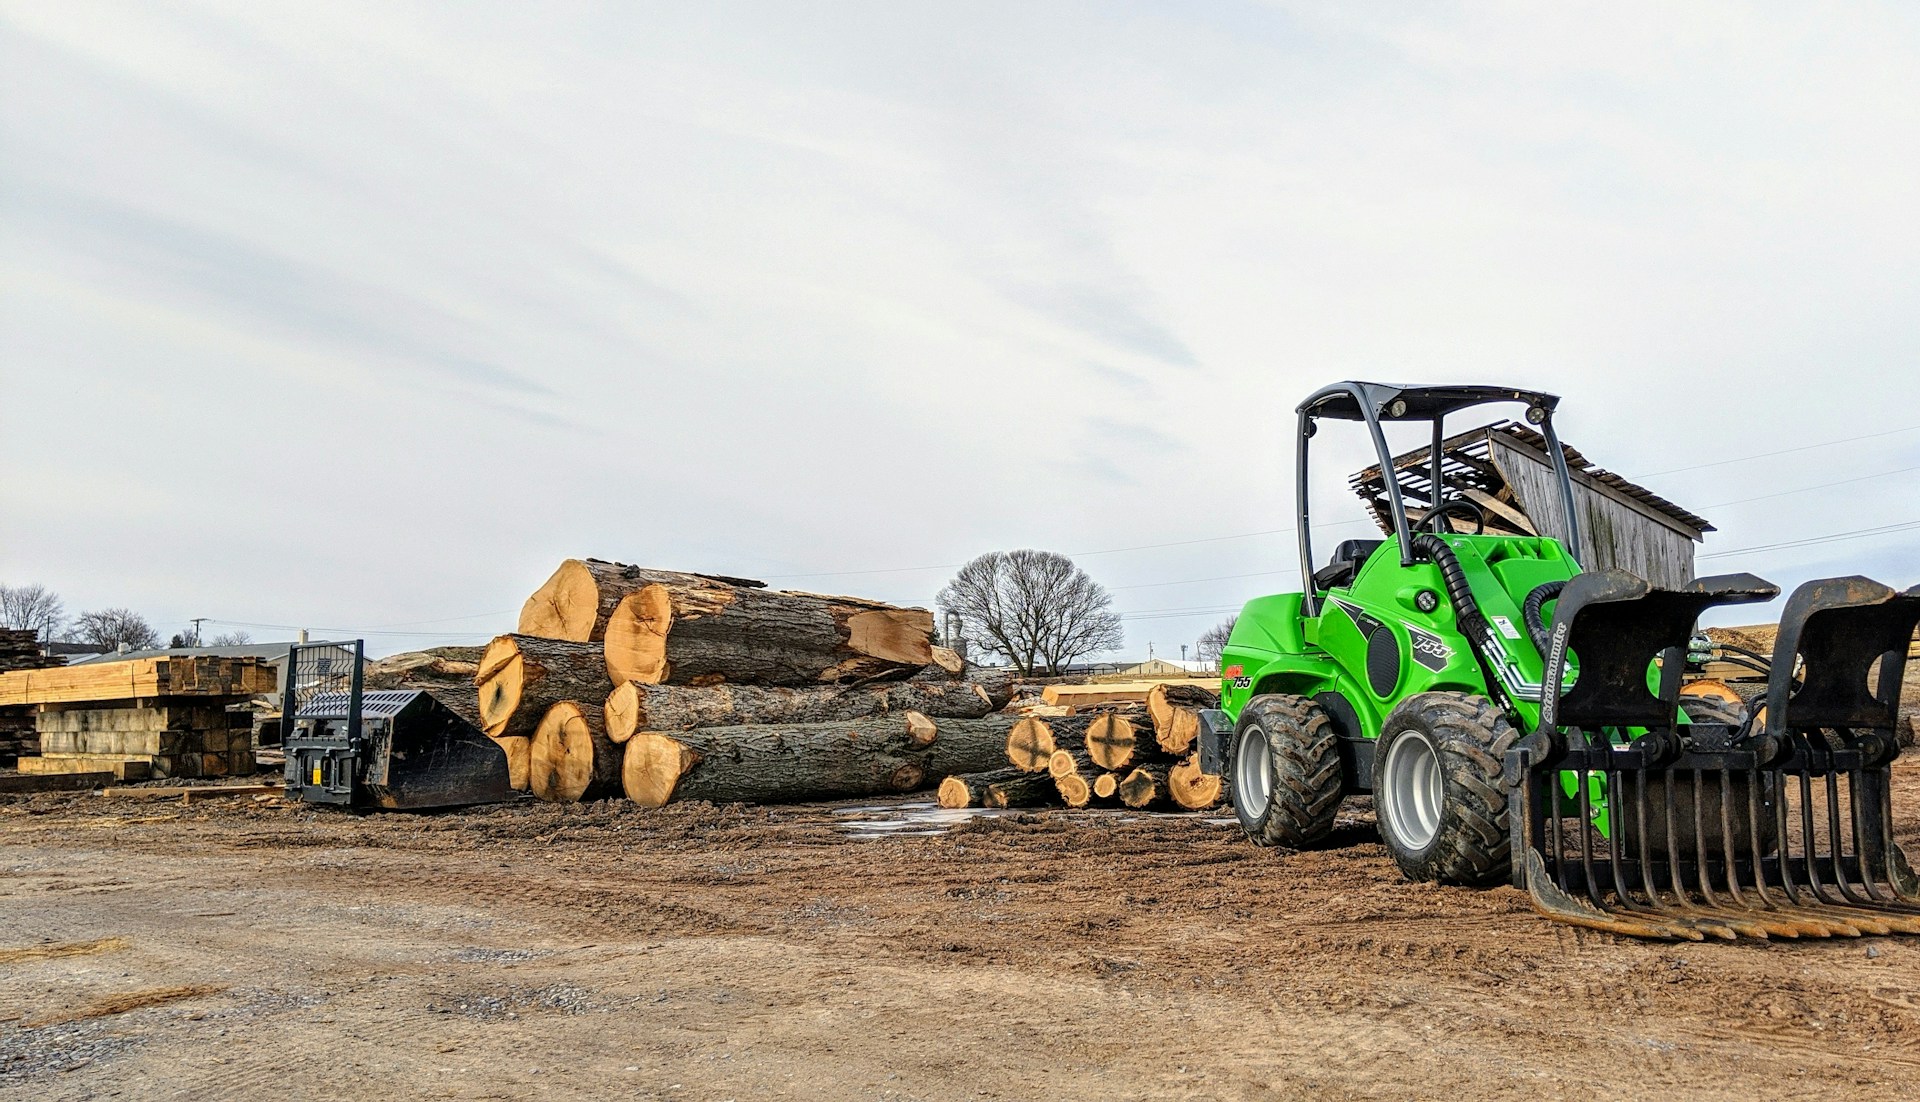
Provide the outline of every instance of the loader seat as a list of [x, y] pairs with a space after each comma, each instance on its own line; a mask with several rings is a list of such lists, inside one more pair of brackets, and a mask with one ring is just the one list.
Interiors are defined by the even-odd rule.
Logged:
[[1317, 586], [1322, 589], [1348, 586], [1353, 582], [1361, 566], [1385, 541], [1381, 540], [1351, 539], [1337, 545], [1327, 566], [1315, 571], [1313, 578]]

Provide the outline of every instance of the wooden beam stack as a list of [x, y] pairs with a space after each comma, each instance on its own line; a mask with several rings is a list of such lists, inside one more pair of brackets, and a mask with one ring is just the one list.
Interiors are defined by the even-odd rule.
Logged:
[[272, 666], [251, 658], [167, 657], [105, 662], [0, 674], [0, 706], [35, 708], [39, 755], [21, 755], [17, 764], [21, 773], [46, 774], [109, 772], [122, 781], [166, 777], [199, 778], [253, 773], [252, 711], [243, 707], [256, 695], [274, 691], [276, 680]]

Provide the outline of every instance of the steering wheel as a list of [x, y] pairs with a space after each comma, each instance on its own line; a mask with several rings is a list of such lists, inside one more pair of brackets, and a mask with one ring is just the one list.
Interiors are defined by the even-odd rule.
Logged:
[[1452, 512], [1468, 516], [1475, 524], [1473, 535], [1483, 534], [1486, 529], [1486, 516], [1484, 510], [1477, 504], [1468, 499], [1456, 497], [1444, 500], [1429, 511], [1415, 526], [1417, 530], [1437, 534], [1441, 531], [1439, 520]]

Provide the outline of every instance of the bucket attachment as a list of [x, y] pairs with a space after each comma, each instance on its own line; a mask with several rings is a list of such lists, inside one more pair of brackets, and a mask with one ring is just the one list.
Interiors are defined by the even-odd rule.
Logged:
[[[1680, 713], [1679, 675], [1696, 617], [1709, 606], [1771, 599], [1779, 590], [1749, 574], [1697, 580], [1682, 590], [1661, 590], [1622, 570], [1577, 575], [1561, 593], [1550, 637], [1539, 726], [1505, 760], [1516, 885], [1527, 889], [1537, 909], [1556, 920], [1621, 934], [1670, 939], [1860, 936], [1864, 934], [1920, 933], [1920, 885], [1892, 836], [1889, 794], [1902, 673], [1920, 612], [1920, 586], [1902, 593], [1860, 576], [1810, 581], [1789, 597], [1773, 654], [1764, 716], [1732, 725]], [[1570, 654], [1578, 660], [1574, 685], [1564, 689]]]

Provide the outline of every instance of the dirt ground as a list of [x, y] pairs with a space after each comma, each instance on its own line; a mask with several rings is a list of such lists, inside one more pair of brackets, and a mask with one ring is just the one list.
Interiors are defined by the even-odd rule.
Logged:
[[[749, 808], [519, 805], [444, 815], [361, 815], [237, 799], [188, 805], [44, 794], [0, 802], [0, 1090], [38, 1099], [621, 1097], [639, 1099], [1271, 1099], [1912, 1099], [1920, 1066], [1920, 942], [1890, 938], [1809, 943], [1663, 944], [1614, 939], [1537, 919], [1519, 892], [1408, 885], [1389, 864], [1359, 801], [1332, 848], [1302, 853], [1254, 850], [1227, 819], [1055, 811], [938, 818], [917, 808]], [[1899, 803], [1920, 824], [1920, 762], [1902, 769]]]

